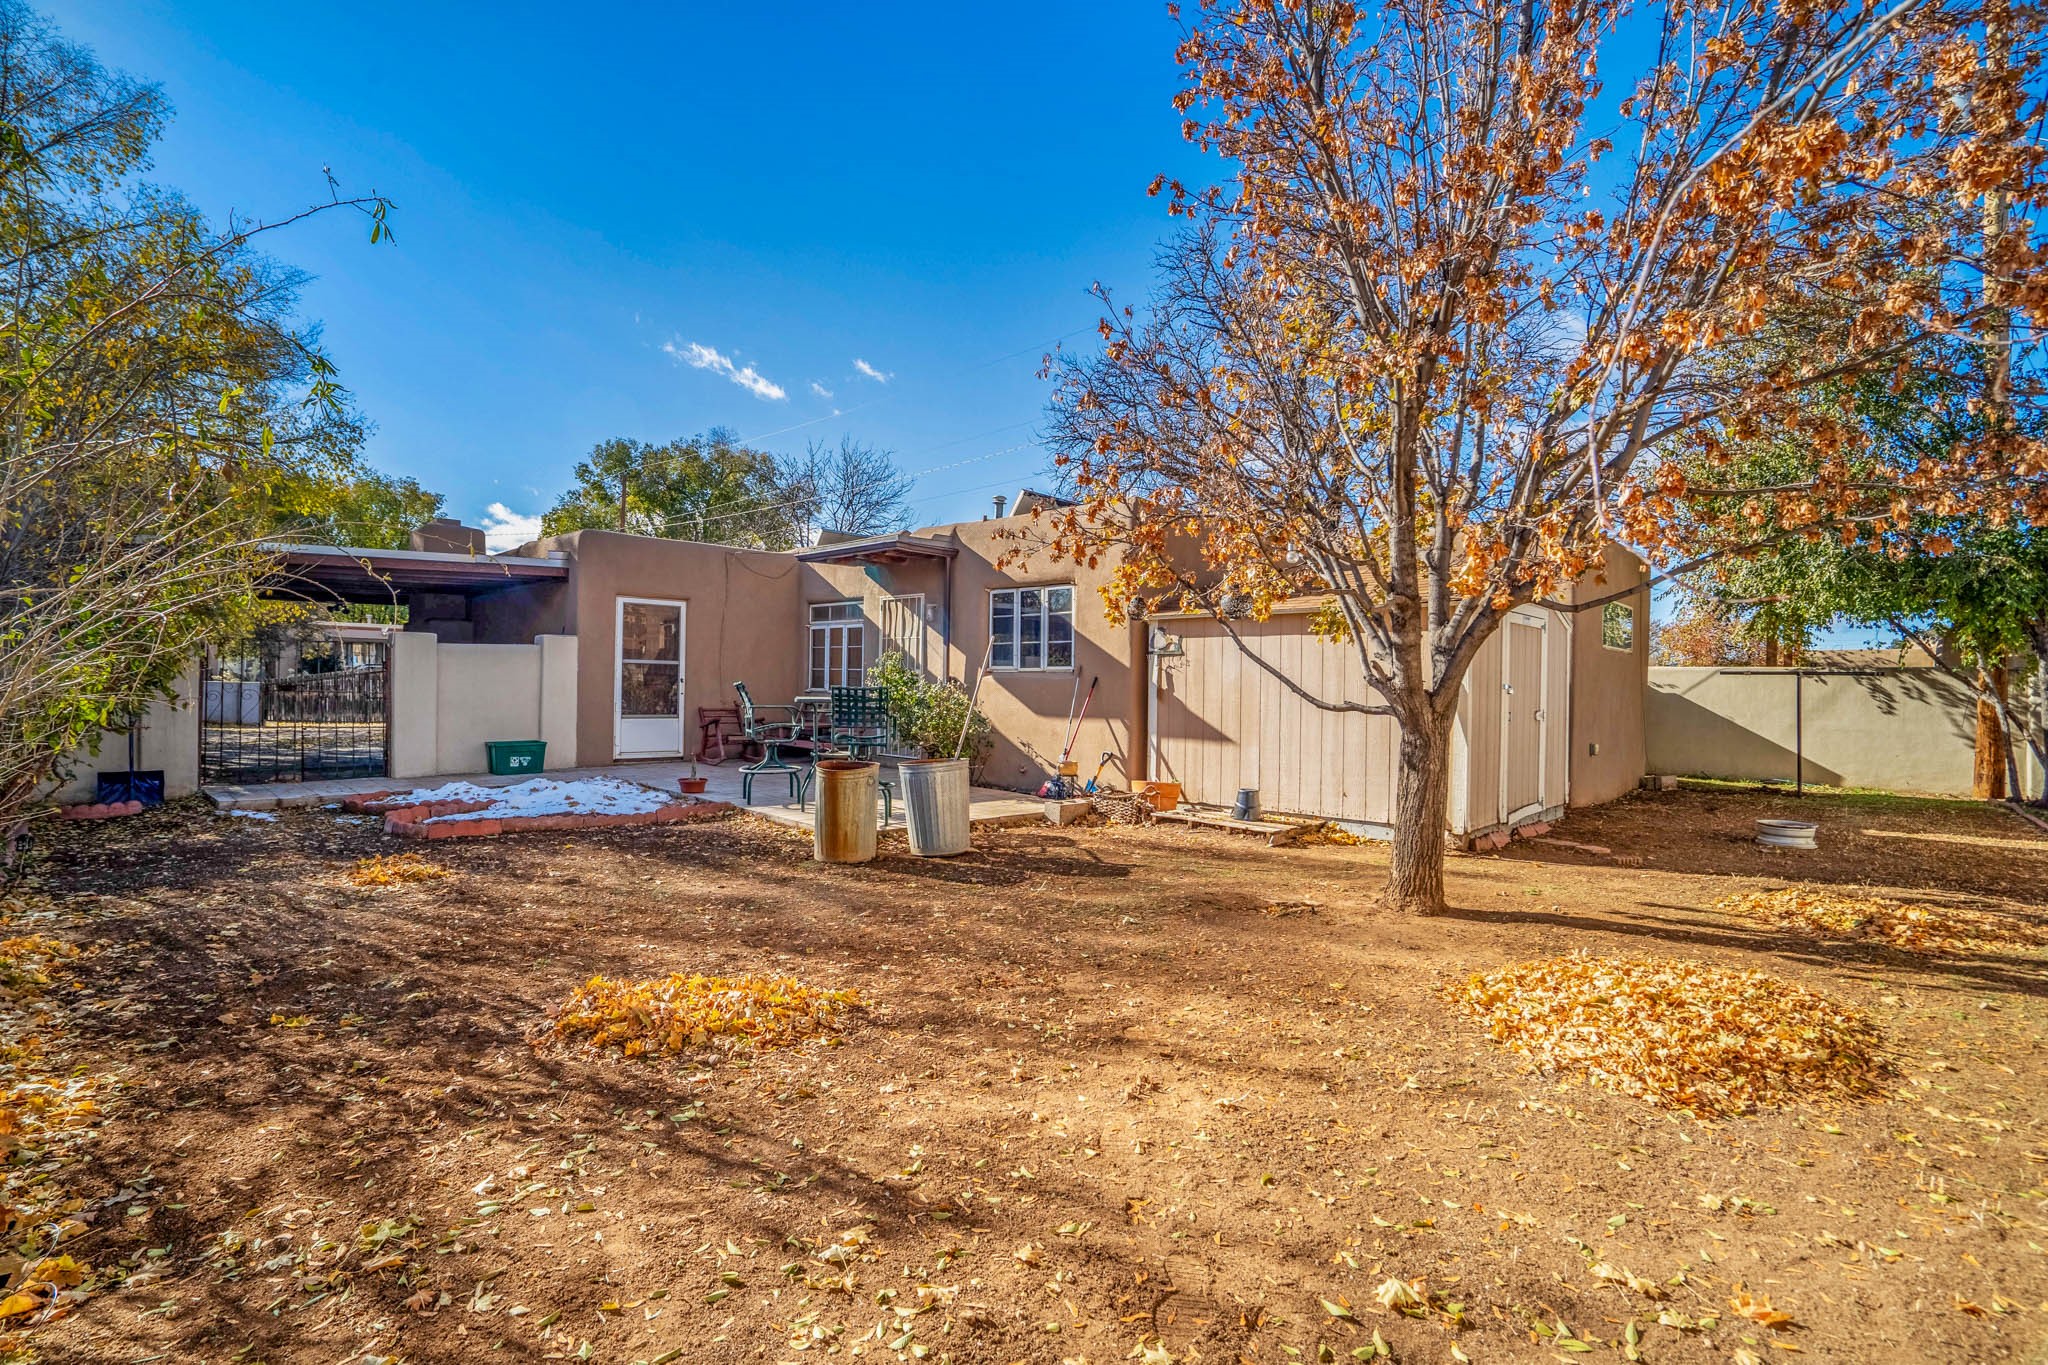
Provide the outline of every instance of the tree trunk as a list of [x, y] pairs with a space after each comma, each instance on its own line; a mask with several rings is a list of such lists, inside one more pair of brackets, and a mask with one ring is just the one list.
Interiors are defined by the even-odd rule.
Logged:
[[2003, 698], [2007, 687], [2006, 669], [1999, 667], [1979, 674], [1973, 774], [1973, 796], [1982, 801], [2005, 799], [2007, 770], [2005, 736], [1999, 719], [1998, 706], [1987, 693]]
[[1412, 719], [1400, 718], [1396, 802], [1387, 900], [1390, 908], [1427, 916], [1445, 909], [1444, 882], [1445, 831], [1449, 785], [1449, 725], [1430, 718]]

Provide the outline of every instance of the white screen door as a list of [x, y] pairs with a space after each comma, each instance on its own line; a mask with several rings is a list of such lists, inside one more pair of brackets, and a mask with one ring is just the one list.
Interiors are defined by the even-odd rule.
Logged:
[[672, 757], [684, 754], [683, 683], [685, 603], [676, 601], [621, 597], [617, 603], [615, 694], [615, 758]]

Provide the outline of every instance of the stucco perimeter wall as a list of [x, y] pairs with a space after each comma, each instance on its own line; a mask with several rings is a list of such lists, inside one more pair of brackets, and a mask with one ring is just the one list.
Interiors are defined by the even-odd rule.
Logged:
[[[156, 698], [147, 709], [137, 727], [137, 770], [165, 772], [165, 796], [173, 798], [189, 795], [198, 790], [199, 712], [194, 700], [199, 693], [199, 665], [195, 660], [176, 679], [173, 698]], [[127, 732], [111, 729], [101, 734], [96, 753], [86, 745], [67, 755], [59, 769], [62, 779], [49, 795], [62, 805], [95, 800], [97, 773], [128, 771]]]
[[390, 775], [400, 779], [487, 771], [486, 741], [540, 739], [547, 743], [546, 768], [577, 767], [579, 748], [576, 730], [579, 642], [574, 636], [544, 635], [527, 645], [442, 644], [431, 634], [401, 631], [392, 637], [390, 696]]
[[[1725, 778], [1792, 780], [1795, 770], [1795, 743], [1799, 743], [1805, 782], [1964, 796], [1971, 794], [1976, 704], [1969, 688], [1935, 669], [1891, 668], [1829, 672], [1749, 668], [1659, 667], [1650, 669], [1646, 711], [1650, 771]], [[2021, 756], [2022, 785], [2034, 791], [2040, 782], [2030, 756]], [[1795, 728], [1795, 695], [1804, 725]]]
[[1592, 605], [1574, 613], [1568, 748], [1570, 771], [1570, 805], [1589, 806], [1611, 801], [1636, 787], [1649, 768], [1645, 732], [1646, 687], [1649, 672], [1650, 596], [1647, 565], [1622, 546], [1608, 545], [1603, 565], [1581, 576], [1568, 597], [1573, 604], [1590, 604], [1632, 587], [1626, 601], [1634, 606], [1634, 647], [1626, 652], [1604, 646], [1601, 608]]
[[685, 606], [684, 696], [685, 746], [695, 746], [698, 707], [733, 705], [733, 682], [746, 681], [757, 702], [787, 702], [801, 686], [801, 655], [806, 643], [798, 587], [802, 567], [791, 555], [598, 531], [585, 531], [539, 541], [537, 552], [566, 551], [575, 565], [566, 629], [578, 639], [576, 748], [585, 764], [606, 764], [614, 759], [617, 604], [620, 595], [682, 602]]

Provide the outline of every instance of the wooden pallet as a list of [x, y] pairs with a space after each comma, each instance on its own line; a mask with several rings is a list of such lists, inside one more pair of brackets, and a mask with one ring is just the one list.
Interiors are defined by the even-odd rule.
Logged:
[[1182, 807], [1174, 810], [1155, 812], [1153, 819], [1264, 837], [1269, 846], [1285, 845], [1324, 823], [1319, 821], [1285, 822], [1267, 820], [1251, 821], [1237, 819], [1227, 815], [1211, 813]]

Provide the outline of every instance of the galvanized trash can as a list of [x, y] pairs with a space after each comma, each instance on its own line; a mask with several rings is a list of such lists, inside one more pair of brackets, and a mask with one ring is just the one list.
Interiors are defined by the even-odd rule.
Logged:
[[826, 863], [854, 863], [870, 861], [875, 858], [878, 828], [879, 765], [872, 762], [829, 759], [816, 763], [814, 829], [814, 858]]
[[970, 850], [970, 788], [967, 759], [943, 759], [907, 760], [899, 764], [904, 790], [907, 833], [911, 852], [918, 857], [954, 856]]

